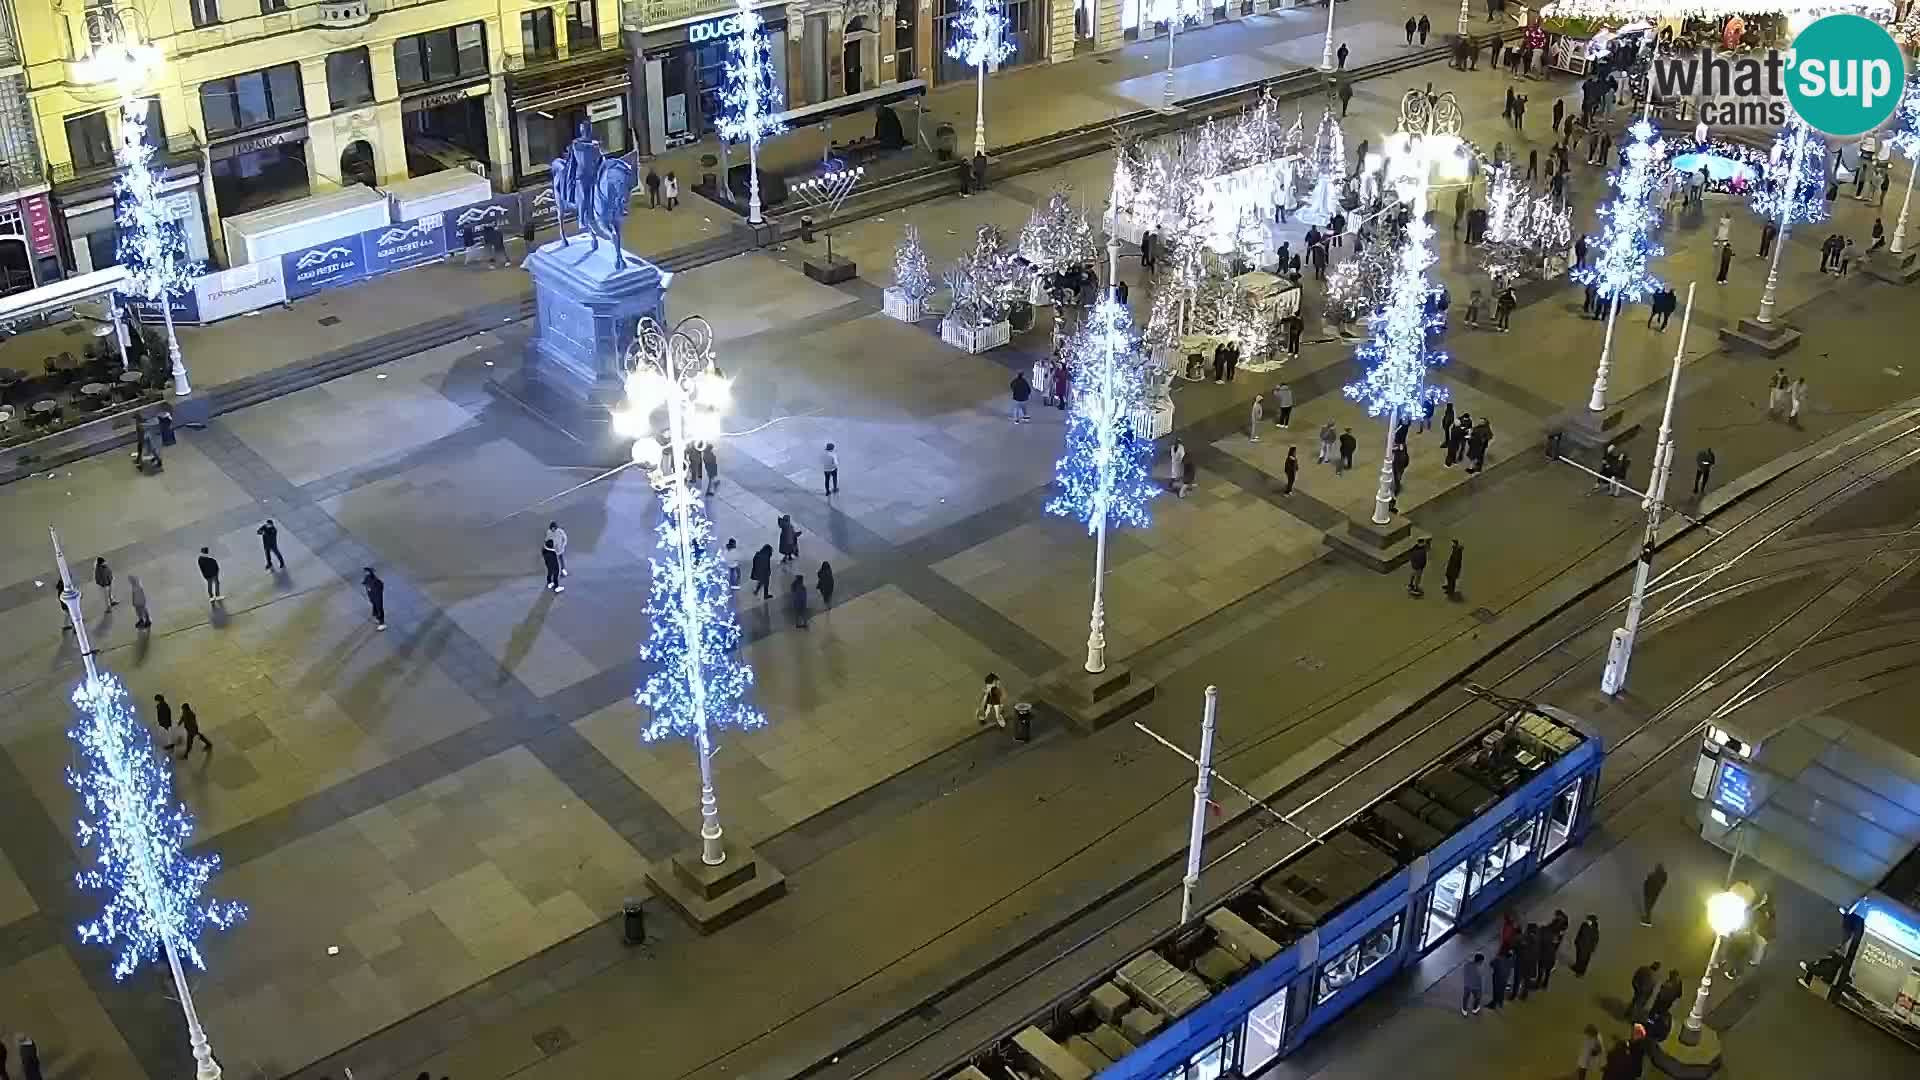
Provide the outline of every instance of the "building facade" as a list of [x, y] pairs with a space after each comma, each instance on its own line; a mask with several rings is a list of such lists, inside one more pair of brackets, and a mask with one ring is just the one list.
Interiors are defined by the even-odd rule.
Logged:
[[0, 0], [0, 296], [19, 292], [61, 276], [45, 163], [31, 111], [19, 34], [11, 4]]

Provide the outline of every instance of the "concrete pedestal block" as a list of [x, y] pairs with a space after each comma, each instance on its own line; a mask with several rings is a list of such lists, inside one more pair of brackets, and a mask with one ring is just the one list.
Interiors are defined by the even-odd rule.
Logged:
[[1090, 733], [1110, 725], [1151, 702], [1156, 694], [1156, 685], [1147, 680], [1134, 678], [1128, 666], [1109, 663], [1102, 673], [1087, 673], [1081, 664], [1076, 663], [1048, 674], [1033, 690], [1037, 698], [1063, 715], [1070, 724], [1083, 732]]
[[210, 395], [204, 392], [196, 392], [183, 397], [170, 397], [168, 402], [173, 414], [173, 422], [176, 427], [205, 428], [212, 417], [212, 400]]
[[1721, 342], [1730, 349], [1773, 358], [1782, 355], [1798, 346], [1801, 336], [1800, 332], [1780, 322], [1762, 323], [1750, 318], [1744, 318], [1734, 327], [1719, 330]]
[[1718, 1033], [1704, 1024], [1693, 1044], [1683, 1041], [1684, 1024], [1676, 1023], [1666, 1040], [1649, 1048], [1647, 1057], [1659, 1070], [1675, 1080], [1704, 1080], [1719, 1069], [1722, 1062], [1721, 1045]]
[[803, 271], [807, 277], [823, 284], [838, 284], [852, 279], [856, 276], [857, 267], [854, 261], [837, 255], [817, 259], [811, 258], [803, 260]]
[[664, 323], [664, 294], [673, 276], [626, 252], [623, 265], [615, 268], [613, 245], [602, 241], [595, 250], [587, 237], [576, 235], [540, 246], [524, 262], [534, 282], [537, 304], [537, 333], [528, 346], [528, 370], [547, 386], [576, 400], [601, 404], [617, 402], [624, 394], [622, 360], [642, 316]]
[[1557, 418], [1553, 429], [1561, 433], [1563, 450], [1603, 450], [1609, 443], [1620, 443], [1632, 438], [1640, 428], [1640, 424], [1627, 422], [1622, 408], [1616, 406], [1597, 413], [1585, 408], [1571, 410]]
[[648, 882], [655, 892], [678, 910], [702, 934], [711, 933], [747, 915], [786, 893], [786, 879], [777, 869], [757, 856], [749, 845], [728, 842], [725, 846], [727, 857], [718, 867], [704, 864], [697, 849], [674, 854], [666, 864], [654, 863], [647, 871]]
[[1870, 254], [1864, 261], [1864, 269], [1867, 274], [1879, 280], [1898, 285], [1910, 283], [1920, 276], [1920, 250], [1910, 250], [1897, 255], [1884, 248]]
[[1336, 527], [1325, 534], [1326, 541], [1333, 550], [1381, 573], [1389, 572], [1404, 564], [1409, 557], [1419, 537], [1414, 533], [1411, 521], [1397, 513], [1387, 525], [1378, 525], [1369, 518], [1349, 519], [1345, 525]]

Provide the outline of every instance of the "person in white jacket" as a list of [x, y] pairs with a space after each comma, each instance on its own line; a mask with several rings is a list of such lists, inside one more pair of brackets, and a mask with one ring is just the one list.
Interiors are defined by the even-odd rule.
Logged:
[[560, 576], [568, 576], [568, 571], [566, 565], [566, 553], [568, 545], [568, 537], [566, 531], [558, 525], [557, 521], [550, 521], [547, 532], [547, 539], [552, 542], [558, 558]]

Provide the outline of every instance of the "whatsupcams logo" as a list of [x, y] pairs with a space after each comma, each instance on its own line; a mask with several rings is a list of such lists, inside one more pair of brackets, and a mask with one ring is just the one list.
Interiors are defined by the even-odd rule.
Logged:
[[1704, 49], [1696, 54], [1668, 54], [1656, 58], [1652, 66], [1657, 96], [1700, 100], [1699, 121], [1710, 126], [1784, 126], [1790, 110], [1815, 130], [1839, 139], [1858, 136], [1882, 126], [1894, 112], [1906, 74], [1900, 47], [1885, 27], [1860, 15], [1838, 14], [1816, 19], [1796, 36], [1789, 51], [1770, 50], [1759, 56], [1723, 56]]

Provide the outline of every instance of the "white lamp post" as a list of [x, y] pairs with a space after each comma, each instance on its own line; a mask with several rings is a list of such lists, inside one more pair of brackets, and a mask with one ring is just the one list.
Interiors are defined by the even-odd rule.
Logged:
[[[1807, 218], [1807, 208], [1801, 205], [1801, 176], [1807, 152], [1814, 137], [1807, 125], [1794, 123], [1788, 166], [1779, 196], [1779, 229], [1756, 320], [1762, 324], [1771, 324], [1775, 310], [1780, 261], [1796, 217]], [[1809, 220], [1819, 220], [1817, 213]]]
[[1199, 0], [1146, 0], [1142, 16], [1151, 21], [1165, 21], [1168, 26], [1167, 61], [1163, 87], [1162, 112], [1176, 111], [1175, 100], [1175, 44], [1180, 27], [1184, 23], [1197, 20], [1203, 12]]
[[[1903, 253], [1911, 199], [1913, 193], [1915, 172], [1920, 170], [1920, 161], [1909, 158], [1909, 174], [1900, 211], [1890, 245], [1890, 252], [1897, 255]], [[1916, 151], [1920, 151], [1920, 144], [1915, 144]]]
[[1207, 810], [1210, 801], [1218, 696], [1217, 686], [1206, 687], [1200, 748], [1190, 825], [1190, 832], [1186, 871], [1182, 883], [1181, 926], [1190, 921], [1193, 898], [1199, 884]]
[[1332, 71], [1336, 69], [1334, 35], [1334, 11], [1337, 0], [1327, 0], [1328, 12], [1327, 24], [1323, 46], [1323, 53], [1321, 67], [1323, 71]]
[[974, 67], [976, 74], [976, 120], [973, 149], [974, 156], [985, 156], [987, 148], [984, 103], [985, 76], [989, 67], [1000, 64], [1013, 54], [1015, 47], [1009, 36], [1008, 20], [1000, 0], [967, 0], [966, 5], [954, 20], [954, 39], [946, 51], [948, 56]]
[[1708, 920], [1715, 934], [1715, 938], [1705, 970], [1699, 979], [1695, 999], [1679, 1034], [1680, 1042], [1693, 1046], [1699, 1042], [1704, 1024], [1704, 1015], [1709, 997], [1713, 973], [1725, 940], [1746, 926], [1750, 899], [1740, 891], [1726, 891], [1710, 897], [1707, 904]]

